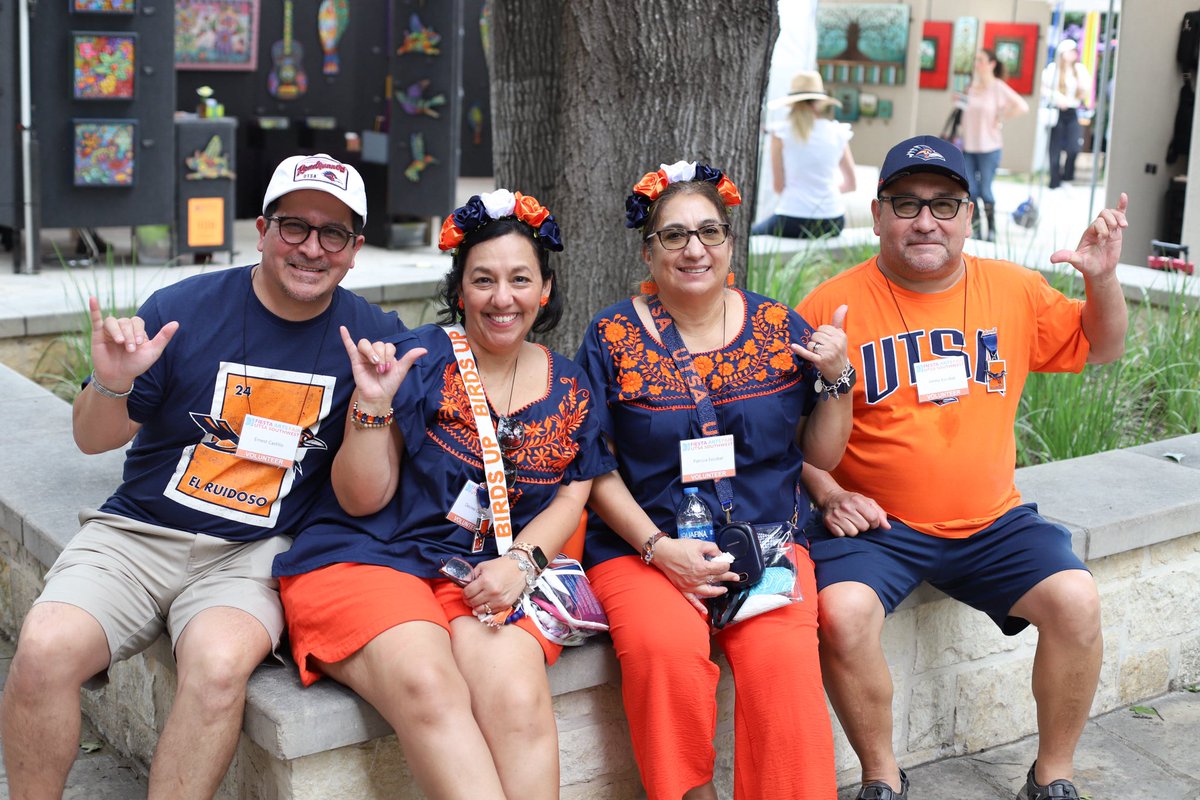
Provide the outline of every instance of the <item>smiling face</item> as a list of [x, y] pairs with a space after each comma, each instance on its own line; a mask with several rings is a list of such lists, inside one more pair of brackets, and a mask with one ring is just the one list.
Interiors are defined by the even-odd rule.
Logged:
[[[325, 252], [314, 229], [302, 244], [289, 244], [281, 238], [277, 222], [259, 216], [257, 223], [259, 235], [258, 249], [262, 254], [260, 266], [254, 282], [254, 289], [259, 299], [271, 312], [284, 319], [295, 320], [312, 319], [327, 308], [335, 289], [354, 263], [354, 259], [364, 240], [361, 235], [353, 236], [349, 244], [338, 253]], [[350, 209], [338, 199], [325, 192], [310, 190], [299, 190], [283, 195], [278, 201], [273, 216], [301, 219], [312, 226], [336, 225], [353, 231], [353, 218]]]
[[[656, 235], [643, 243], [642, 254], [661, 296], [669, 303], [721, 292], [726, 284], [726, 277], [729, 272], [733, 239], [727, 238], [721, 245], [705, 246], [696, 235], [690, 235], [685, 246], [678, 250], [666, 250]], [[694, 231], [709, 225], [720, 225], [727, 222], [709, 198], [697, 193], [681, 193], [668, 198], [651, 220], [656, 227], [647, 226], [643, 235], [650, 236], [658, 231], [672, 228]]]
[[527, 336], [538, 316], [542, 298], [550, 295], [551, 283], [542, 279], [539, 259], [535, 244], [528, 238], [514, 232], [478, 243], [467, 253], [459, 294], [463, 304], [466, 332], [474, 350], [482, 349], [495, 354], [515, 352]]
[[[943, 290], [957, 281], [962, 265], [962, 249], [969, 230], [973, 207], [965, 202], [952, 219], [944, 220], [935, 219], [930, 208], [923, 206], [916, 218], [908, 219], [897, 217], [891, 204], [877, 199], [872, 202], [874, 231], [880, 238], [879, 267], [896, 283], [913, 291], [934, 292]], [[938, 197], [965, 198], [966, 192], [954, 180], [943, 175], [925, 172], [906, 176], [888, 185], [881, 193], [883, 197], [910, 196], [926, 199]]]

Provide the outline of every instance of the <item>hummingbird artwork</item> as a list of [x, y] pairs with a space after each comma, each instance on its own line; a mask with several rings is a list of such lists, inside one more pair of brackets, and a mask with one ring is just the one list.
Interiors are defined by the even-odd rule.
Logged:
[[424, 138], [422, 133], [412, 133], [410, 140], [413, 159], [404, 171], [405, 177], [414, 183], [420, 181], [421, 174], [428, 165], [438, 163], [433, 156], [425, 152]]
[[437, 119], [441, 115], [434, 108], [445, 104], [446, 99], [444, 94], [439, 94], [428, 97], [424, 95], [430, 84], [430, 80], [424, 79], [412, 84], [402, 92], [396, 92], [395, 97], [404, 112], [412, 116], [424, 115]]

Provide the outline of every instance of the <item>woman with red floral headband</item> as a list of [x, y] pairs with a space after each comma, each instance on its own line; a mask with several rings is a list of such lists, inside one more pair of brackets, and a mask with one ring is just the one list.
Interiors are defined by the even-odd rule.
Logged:
[[[814, 329], [786, 305], [732, 286], [729, 207], [741, 202], [732, 180], [708, 165], [680, 161], [643, 176], [627, 200], [627, 226], [641, 231], [641, 256], [651, 275], [641, 295], [606, 308], [593, 319], [577, 357], [599, 396], [596, 411], [619, 468], [593, 481], [585, 558], [595, 593], [604, 605], [622, 672], [622, 690], [634, 751], [649, 800], [713, 799], [718, 669], [709, 656], [714, 638], [727, 656], [736, 692], [734, 724], [734, 796], [740, 800], [828, 800], [836, 796], [832, 734], [823, 693], [817, 649], [816, 589], [812, 564], [804, 547], [792, 547], [789, 556], [799, 599], [722, 627], [714, 613], [712, 632], [704, 603], [727, 594], [722, 582], [738, 579], [715, 542], [676, 537], [676, 513], [685, 485], [697, 487], [719, 526], [727, 517], [761, 523], [793, 519], [802, 530], [810, 503], [798, 481], [805, 458], [817, 465], [838, 463], [850, 432], [852, 374], [839, 312], [836, 324]], [[697, 441], [720, 434], [736, 468], [729, 496], [683, 456]]]
[[417, 783], [429, 798], [558, 798], [559, 789], [558, 741], [545, 668], [562, 652], [530, 619], [512, 610], [577, 527], [594, 476], [610, 471], [615, 464], [601, 441], [587, 378], [572, 361], [526, 339], [531, 331], [551, 331], [563, 308], [548, 253], [562, 249], [556, 220], [532, 197], [501, 190], [474, 197], [445, 220], [441, 247], [454, 253], [442, 290], [444, 328], [429, 324], [384, 342], [356, 341], [341, 330], [357, 383], [342, 445], [332, 466], [332, 486], [337, 501], [360, 527], [352, 531], [343, 520], [315, 520], [276, 563], [295, 661], [306, 686], [326, 675], [357, 691], [394, 727]]

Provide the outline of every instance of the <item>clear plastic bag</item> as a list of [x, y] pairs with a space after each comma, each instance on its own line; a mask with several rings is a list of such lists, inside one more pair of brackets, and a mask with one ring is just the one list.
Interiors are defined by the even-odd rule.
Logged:
[[[761, 557], [762, 571], [760, 577], [752, 583], [727, 583], [728, 593], [709, 600], [710, 624], [716, 630], [802, 599], [797, 580], [794, 558], [795, 530], [791, 521], [786, 522], [753, 524], [735, 523], [725, 527], [737, 526], [748, 527], [753, 530]], [[735, 559], [730, 570], [738, 572], [739, 562]], [[753, 562], [758, 558], [758, 554], [748, 554], [747, 558]], [[720, 531], [716, 542], [721, 545]]]
[[538, 578], [534, 591], [521, 600], [521, 607], [550, 641], [563, 646], [579, 645], [595, 634], [608, 631], [607, 618], [579, 562], [560, 553], [547, 567]]

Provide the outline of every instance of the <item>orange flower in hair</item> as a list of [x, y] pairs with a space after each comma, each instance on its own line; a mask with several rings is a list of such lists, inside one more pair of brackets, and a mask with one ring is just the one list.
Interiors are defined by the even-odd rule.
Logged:
[[452, 215], [445, 219], [440, 232], [439, 241], [439, 249], [444, 251], [456, 248], [464, 239], [464, 231], [458, 227]]
[[632, 192], [626, 199], [626, 228], [642, 228], [648, 217], [651, 204], [657, 200], [669, 184], [681, 181], [704, 181], [714, 185], [725, 206], [735, 206], [741, 204], [741, 196], [733, 182], [720, 171], [706, 164], [680, 161], [670, 165], [663, 164], [658, 171], [646, 173], [634, 186]]
[[547, 217], [550, 216], [550, 212], [533, 197], [515, 191], [515, 204], [513, 213], [516, 218], [528, 224], [533, 228], [537, 230]]
[[656, 200], [669, 183], [668, 177], [664, 171], [660, 170], [646, 173], [634, 186], [632, 192], [645, 196], [651, 201]]
[[718, 193], [727, 207], [741, 205], [742, 199], [739, 191], [733, 182], [729, 179], [727, 175], [722, 175], [716, 187]]

